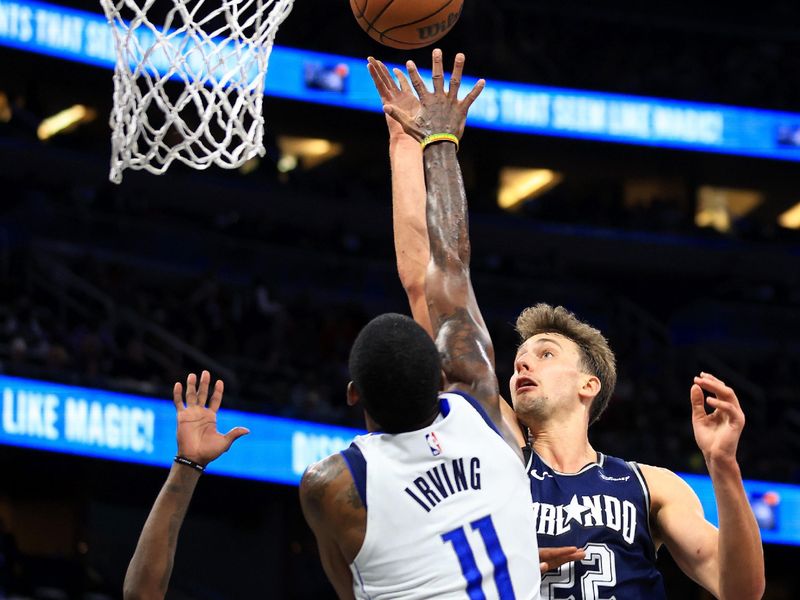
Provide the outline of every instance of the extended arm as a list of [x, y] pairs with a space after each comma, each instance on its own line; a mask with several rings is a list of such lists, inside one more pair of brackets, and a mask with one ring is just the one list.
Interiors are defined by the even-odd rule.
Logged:
[[172, 570], [178, 535], [200, 475], [198, 471], [186, 466], [174, 464], [164, 485], [153, 506], [142, 531], [134, 554], [127, 571], [124, 583], [124, 599], [129, 600], [154, 600], [164, 598], [166, 593]]
[[[398, 122], [387, 115], [386, 120], [389, 133], [389, 146], [392, 181], [392, 198], [394, 245], [399, 277], [407, 296], [413, 318], [433, 337], [425, 295], [425, 276], [429, 258], [429, 245], [426, 220], [426, 190], [421, 146], [418, 141], [406, 133]], [[394, 79], [388, 69], [382, 62], [369, 57], [368, 69], [384, 105], [394, 105], [408, 113], [416, 113], [419, 109], [419, 102], [408, 82], [399, 70], [395, 69], [399, 84]]]
[[[200, 475], [199, 471], [189, 466], [174, 464], [163, 487], [152, 508], [139, 539], [124, 580], [124, 599], [129, 600], [157, 600], [165, 597], [172, 570], [179, 532]], [[216, 415], [222, 400], [223, 390], [223, 381], [217, 381], [211, 398], [206, 408], [210, 376], [205, 370], [200, 377], [200, 385], [196, 388], [197, 378], [191, 373], [187, 379], [186, 403], [184, 405], [182, 385], [175, 383], [173, 398], [177, 411], [177, 427], [178, 455], [204, 466], [228, 450], [234, 441], [249, 432], [246, 428], [236, 427], [223, 436], [216, 431]]]
[[[425, 280], [425, 290], [432, 329], [443, 360], [443, 368], [449, 383], [468, 392], [481, 402], [496, 423], [500, 423], [501, 417], [492, 343], [476, 302], [470, 278], [470, 244], [468, 231], [466, 197], [455, 145], [447, 142], [427, 145], [423, 156], [427, 205], [426, 221], [430, 247], [430, 257]], [[427, 90], [413, 62], [407, 62], [408, 73], [419, 97], [421, 108], [415, 116], [392, 102], [385, 104], [385, 112], [400, 122], [407, 134], [419, 141], [432, 134], [447, 133], [459, 138], [463, 132], [467, 111], [485, 85], [482, 79], [462, 101], [457, 100], [464, 63], [464, 54], [457, 55], [449, 89], [445, 93], [441, 50], [433, 50], [433, 94]]]
[[[714, 488], [719, 520], [719, 530], [706, 521], [699, 501], [693, 491], [675, 475], [662, 469], [647, 468], [644, 473], [652, 492], [656, 532], [661, 537], [682, 570], [718, 598], [743, 600], [761, 598], [765, 587], [764, 562], [759, 529], [746, 495], [736, 457], [736, 449], [744, 422], [744, 415], [733, 391], [712, 375], [702, 374], [695, 381], [691, 391], [695, 438], [704, 456]], [[704, 402], [715, 410], [707, 415]], [[703, 390], [715, 394], [705, 400]]]
[[[392, 198], [394, 239], [398, 273], [408, 299], [413, 318], [435, 339], [432, 329], [425, 292], [425, 283], [430, 254], [426, 210], [427, 193], [422, 149], [418, 141], [404, 131], [400, 123], [387, 115], [392, 176]], [[407, 80], [399, 69], [394, 69], [395, 81], [388, 69], [382, 62], [370, 57], [368, 68], [384, 106], [391, 105], [409, 114], [416, 114], [420, 107], [419, 102]], [[526, 442], [510, 405], [501, 399], [500, 406], [503, 420], [508, 430], [513, 432], [518, 446], [524, 446]], [[479, 325], [485, 329], [482, 319]]]

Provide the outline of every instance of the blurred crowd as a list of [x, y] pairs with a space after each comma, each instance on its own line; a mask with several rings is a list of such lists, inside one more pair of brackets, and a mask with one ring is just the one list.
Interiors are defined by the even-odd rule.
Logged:
[[[601, 5], [587, 1], [576, 2], [499, 0], [490, 6], [466, 1], [460, 21], [440, 43], [447, 52], [465, 51], [468, 56], [467, 72], [476, 76], [575, 88], [790, 110], [797, 110], [800, 98], [789, 74], [798, 72], [797, 36], [794, 26], [800, 16], [797, 4], [788, 0], [775, 0], [754, 5], [732, 7], [717, 3], [699, 4], [685, 0], [651, 5], [627, 1]], [[358, 56], [364, 53], [365, 39], [351, 15], [339, 5], [311, 6], [296, 4], [292, 17], [281, 28], [277, 43]], [[372, 51], [400, 63], [409, 57], [426, 62], [427, 49], [411, 52], [381, 48]], [[305, 34], [310, 30], [316, 31], [312, 41]]]
[[[227, 406], [290, 417], [359, 426], [361, 414], [345, 405], [348, 350], [360, 327], [373, 315], [389, 310], [408, 312], [396, 275], [391, 240], [384, 229], [329, 221], [324, 233], [307, 223], [261, 228], [257, 224], [235, 225], [220, 214], [191, 223], [162, 205], [157, 218], [126, 203], [96, 203], [75, 218], [75, 200], [30, 188], [6, 219], [37, 225], [3, 257], [5, 279], [0, 300], [0, 360], [6, 373], [168, 397], [171, 384], [191, 370], [207, 368], [226, 378]], [[592, 430], [598, 447], [609, 453], [684, 470], [704, 470], [693, 441], [688, 412], [688, 392], [692, 375], [700, 370], [715, 371], [739, 390], [749, 419], [741, 453], [747, 476], [799, 481], [800, 473], [790, 457], [800, 435], [800, 421], [792, 411], [797, 390], [791, 376], [800, 366], [796, 350], [798, 289], [784, 279], [770, 279], [766, 270], [761, 285], [729, 277], [714, 281], [714, 289], [701, 289], [688, 273], [682, 279], [679, 268], [669, 281], [654, 273], [649, 282], [631, 266], [617, 265], [617, 272], [585, 276], [556, 249], [570, 240], [555, 240], [555, 249], [531, 256], [475, 253], [473, 278], [497, 348], [497, 368], [502, 388], [506, 388], [517, 342], [512, 324], [521, 307], [540, 300], [564, 304], [607, 334], [617, 354], [621, 377], [607, 415]], [[488, 239], [496, 218], [484, 224], [478, 214], [472, 221], [473, 239]], [[776, 423], [767, 418], [775, 413], [785, 416]], [[632, 244], [623, 237], [615, 244]]]

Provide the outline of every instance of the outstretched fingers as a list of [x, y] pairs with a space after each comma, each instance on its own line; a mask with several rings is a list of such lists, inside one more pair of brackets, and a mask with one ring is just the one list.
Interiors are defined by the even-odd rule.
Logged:
[[402, 70], [394, 67], [393, 72], [399, 84], [400, 89], [404, 92], [411, 93], [412, 87]]
[[409, 78], [420, 99], [429, 95], [429, 93], [424, 83], [414, 62], [409, 60], [406, 64], [406, 66]]
[[221, 404], [224, 391], [224, 384], [223, 380], [217, 380], [215, 384], [213, 392], [209, 403], [209, 407], [213, 412], [217, 412]]
[[372, 79], [376, 89], [381, 99], [385, 102], [389, 100], [389, 93], [380, 75], [376, 66], [371, 62], [370, 62], [367, 67], [369, 73]]
[[183, 388], [181, 382], [175, 382], [173, 389], [173, 401], [177, 411], [185, 410], [185, 407], [183, 397]]
[[368, 71], [379, 94], [384, 103], [389, 102], [397, 88], [388, 70], [382, 62], [377, 60], [372, 57], [368, 57]]
[[480, 95], [485, 87], [486, 83], [484, 79], [480, 79], [471, 90], [464, 99], [461, 104], [464, 111], [468, 111], [471, 106], [474, 102]]
[[202, 407], [206, 406], [207, 401], [208, 397], [208, 391], [210, 383], [210, 374], [208, 370], [203, 370], [201, 374], [199, 388], [198, 386], [197, 400], [197, 404]]
[[196, 385], [197, 381], [196, 373], [191, 373], [187, 376], [186, 387], [186, 393], [185, 397], [186, 401], [186, 407], [198, 404], [197, 403], [197, 389]]
[[432, 58], [432, 71], [433, 93], [442, 93], [444, 90], [443, 57], [441, 49], [433, 49]]
[[454, 65], [449, 84], [448, 95], [452, 98], [457, 99], [462, 79], [463, 69], [465, 61], [465, 55], [462, 53], [458, 53], [455, 58]]

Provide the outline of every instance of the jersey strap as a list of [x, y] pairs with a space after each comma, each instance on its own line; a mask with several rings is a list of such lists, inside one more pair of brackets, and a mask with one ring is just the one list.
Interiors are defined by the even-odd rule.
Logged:
[[467, 401], [479, 414], [490, 428], [502, 437], [502, 435], [494, 422], [486, 412], [482, 405], [478, 401], [468, 394], [460, 390], [451, 390], [446, 393], [459, 395]]
[[366, 490], [367, 472], [367, 464], [362, 452], [358, 446], [353, 442], [348, 448], [340, 452], [345, 460], [353, 478], [356, 489], [365, 508], [367, 507], [367, 494]]

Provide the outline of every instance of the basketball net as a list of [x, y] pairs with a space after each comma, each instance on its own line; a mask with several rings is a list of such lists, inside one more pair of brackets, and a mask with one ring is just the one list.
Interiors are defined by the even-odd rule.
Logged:
[[163, 174], [175, 159], [195, 169], [205, 169], [212, 165], [233, 169], [257, 155], [264, 156], [262, 103], [266, 73], [275, 35], [280, 25], [291, 11], [294, 0], [159, 0], [158, 6], [164, 25], [158, 26], [149, 21], [148, 14], [156, 0], [100, 0], [113, 32], [117, 56], [114, 77], [114, 104], [110, 120], [112, 135], [111, 181], [121, 183], [124, 169], [143, 169], [155, 174]]

